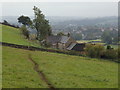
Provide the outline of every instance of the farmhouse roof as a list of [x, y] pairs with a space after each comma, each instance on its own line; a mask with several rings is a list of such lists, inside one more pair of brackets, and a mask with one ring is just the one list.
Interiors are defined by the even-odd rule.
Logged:
[[54, 44], [57, 43], [66, 43], [69, 39], [71, 37], [65, 36], [48, 36], [47, 38], [47, 42], [50, 43]]
[[68, 50], [72, 50], [72, 49], [76, 44], [77, 43], [73, 43], [66, 49]]
[[84, 51], [85, 45], [85, 43], [78, 43], [70, 50], [80, 51]]
[[66, 43], [69, 39], [71, 37], [65, 36], [61, 36], [61, 38], [60, 42], [62, 43]]

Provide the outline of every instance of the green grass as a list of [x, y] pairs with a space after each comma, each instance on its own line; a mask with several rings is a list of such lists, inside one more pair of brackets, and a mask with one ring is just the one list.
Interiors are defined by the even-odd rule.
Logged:
[[27, 87], [32, 88], [47, 88], [46, 84], [41, 80], [37, 73], [37, 71], [36, 73], [33, 69], [33, 65], [32, 62], [30, 62], [28, 58], [28, 54], [29, 52], [25, 50], [23, 50], [7, 47], [3, 47], [3, 51], [2, 60], [3, 58], [2, 64], [3, 68], [2, 66], [2, 82], [3, 88], [29, 88]]
[[[39, 78], [37, 74], [33, 69], [33, 65], [32, 64], [28, 59], [28, 55], [30, 52], [32, 59], [38, 63], [40, 67], [39, 67], [46, 76], [47, 78], [55, 87], [60, 88], [117, 88], [118, 86], [118, 64], [116, 63], [104, 60], [93, 59], [85, 57], [75, 56], [47, 52], [37, 51], [31, 51], [23, 50], [7, 47], [3, 47], [3, 87], [36, 87], [36, 88], [45, 86], [41, 80]], [[12, 50], [12, 54], [11, 52]], [[39, 85], [40, 83], [40, 87]]]
[[1, 32], [2, 30], [2, 41], [0, 42], [5, 42], [10, 43], [22, 45], [26, 45], [29, 46], [27, 45], [31, 46], [40, 47], [40, 45], [35, 41], [33, 42], [29, 40], [25, 39], [25, 38], [21, 33], [20, 29], [19, 29], [12, 27], [4, 25], [1, 25], [0, 23], [0, 27], [3, 27], [1, 28], [0, 29]]
[[76, 42], [80, 43], [87, 43], [91, 41], [89, 40], [80, 40]]
[[[35, 53], [31, 53], [33, 54], [32, 56], [35, 61], [40, 64], [40, 67], [42, 70], [53, 84], [54, 85], [57, 87], [62, 88], [62, 87], [67, 88], [113, 88], [118, 87], [118, 81], [117, 83], [118, 77], [118, 64], [113, 62], [102, 60], [86, 58], [87, 57], [73, 56], [61, 54], [52, 53], [44, 52], [40, 52], [36, 51]], [[42, 56], [39, 56], [40, 55]]]
[[94, 40], [79, 40], [76, 42], [81, 43], [86, 43], [94, 41], [101, 41], [101, 39], [98, 39]]

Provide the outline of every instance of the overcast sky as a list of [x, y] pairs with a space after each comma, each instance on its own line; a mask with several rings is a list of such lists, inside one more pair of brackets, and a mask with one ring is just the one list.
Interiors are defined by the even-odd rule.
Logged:
[[18, 2], [12, 2], [8, 3], [8, 2], [6, 3], [2, 3], [2, 16], [18, 16], [22, 15], [33, 16], [34, 14], [33, 15], [33, 10], [32, 10], [34, 6], [36, 6], [40, 8], [44, 15], [45, 14], [47, 16], [68, 16], [85, 17], [96, 17], [113, 16], [117, 16], [118, 12], [118, 3], [116, 2], [27, 2], [29, 3], [25, 2], [22, 3]]

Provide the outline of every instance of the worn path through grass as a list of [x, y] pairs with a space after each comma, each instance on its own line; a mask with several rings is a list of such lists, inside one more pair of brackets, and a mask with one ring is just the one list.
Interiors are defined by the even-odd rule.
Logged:
[[54, 90], [55, 88], [48, 80], [45, 75], [40, 69], [39, 64], [38, 64], [32, 59], [31, 54], [28, 54], [28, 57], [30, 61], [34, 64], [34, 69], [38, 74], [40, 76], [40, 80], [41, 79], [47, 84], [50, 89]]

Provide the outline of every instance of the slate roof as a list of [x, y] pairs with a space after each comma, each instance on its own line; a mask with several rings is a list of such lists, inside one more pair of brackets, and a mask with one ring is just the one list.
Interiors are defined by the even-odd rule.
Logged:
[[78, 43], [73, 43], [66, 49], [68, 50], [72, 50], [72, 48]]
[[85, 45], [85, 43], [78, 43], [70, 50], [80, 51], [84, 51]]
[[66, 43], [69, 39], [71, 37], [65, 36], [61, 36], [61, 38], [60, 42], [62, 43]]
[[52, 44], [59, 43], [66, 43], [69, 39], [71, 37], [65, 36], [48, 36], [47, 38], [47, 42]]

